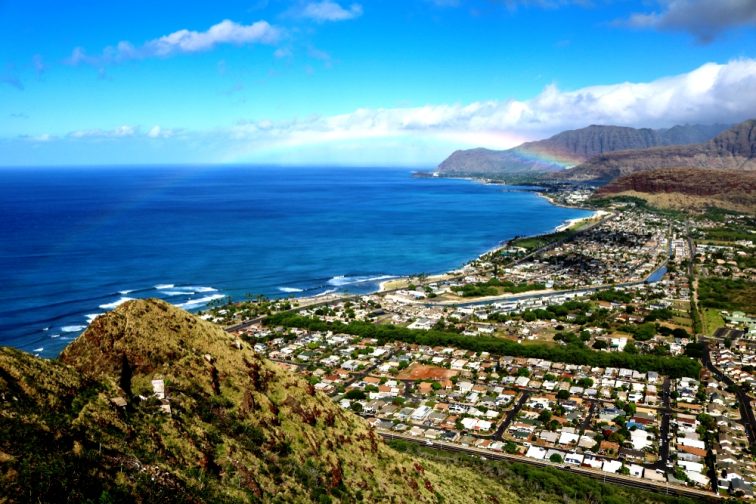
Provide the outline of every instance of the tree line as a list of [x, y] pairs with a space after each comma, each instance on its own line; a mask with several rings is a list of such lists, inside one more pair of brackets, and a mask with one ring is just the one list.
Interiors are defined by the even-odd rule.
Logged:
[[397, 341], [428, 346], [450, 346], [472, 351], [517, 357], [536, 358], [579, 365], [588, 365], [594, 367], [604, 367], [627, 368], [642, 372], [655, 371], [673, 378], [686, 376], [697, 378], [702, 367], [698, 361], [685, 356], [677, 357], [642, 354], [631, 354], [624, 352], [601, 352], [573, 345], [557, 346], [538, 344], [530, 344], [524, 345], [510, 340], [489, 336], [466, 336], [446, 331], [409, 329], [405, 327], [388, 324], [376, 324], [360, 321], [346, 323], [338, 321], [330, 322], [289, 312], [271, 315], [266, 320], [266, 324], [270, 326], [296, 327], [313, 331], [329, 331], [376, 339], [381, 344]]

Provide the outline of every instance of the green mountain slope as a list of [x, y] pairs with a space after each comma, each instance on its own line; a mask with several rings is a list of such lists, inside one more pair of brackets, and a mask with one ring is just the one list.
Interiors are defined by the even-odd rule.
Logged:
[[[12, 349], [0, 350], [0, 502], [498, 502], [536, 502], [531, 497], [514, 495], [500, 483], [467, 469], [425, 460], [419, 461], [389, 448], [359, 417], [343, 410], [296, 375], [255, 355], [251, 349], [217, 327], [157, 299], [128, 302], [94, 321], [82, 336], [70, 345], [57, 361], [45, 361]], [[165, 399], [156, 398], [153, 380], [163, 380]]]

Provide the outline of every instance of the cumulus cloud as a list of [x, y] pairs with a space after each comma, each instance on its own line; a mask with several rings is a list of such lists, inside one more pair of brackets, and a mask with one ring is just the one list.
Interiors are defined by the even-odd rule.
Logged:
[[649, 28], [673, 31], [685, 31], [691, 33], [701, 42], [708, 43], [721, 33], [731, 28], [742, 26], [756, 26], [756, 0], [661, 0], [661, 10], [657, 12], [633, 14], [624, 24], [638, 28]]
[[362, 15], [363, 9], [360, 4], [354, 3], [347, 8], [342, 7], [339, 3], [329, 0], [325, 0], [318, 2], [310, 2], [305, 4], [299, 8], [295, 9], [294, 14], [299, 17], [313, 20], [320, 23], [327, 22], [350, 20], [358, 17]]
[[306, 142], [347, 140], [385, 136], [432, 136], [492, 147], [511, 147], [511, 143], [527, 138], [540, 138], [563, 130], [583, 127], [589, 124], [606, 124], [642, 127], [662, 127], [686, 123], [730, 123], [756, 116], [756, 61], [751, 58], [722, 64], [708, 63], [688, 73], [664, 78], [649, 82], [611, 84], [564, 91], [552, 83], [533, 99], [476, 102], [468, 104], [436, 105], [407, 108], [359, 109], [347, 114], [277, 122], [257, 121], [238, 124], [231, 130], [234, 137], [264, 142], [271, 141], [288, 142], [293, 145]]
[[98, 66], [130, 60], [157, 57], [168, 57], [180, 54], [203, 52], [208, 51], [219, 45], [228, 44], [238, 45], [257, 44], [273, 44], [279, 41], [283, 35], [282, 30], [264, 21], [258, 21], [249, 25], [240, 24], [226, 19], [212, 26], [208, 30], [200, 32], [184, 29], [150, 40], [139, 46], [134, 46], [131, 42], [122, 41], [114, 46], [106, 47], [101, 54], [90, 57], [82, 47], [75, 47], [66, 63], [73, 65], [86, 64]]
[[527, 140], [545, 138], [561, 131], [599, 124], [657, 128], [689, 123], [735, 123], [756, 116], [756, 59], [739, 59], [723, 64], [707, 63], [687, 73], [660, 78], [649, 82], [626, 82], [564, 90], [553, 84], [547, 86], [537, 95], [527, 100], [494, 100], [460, 104], [443, 104], [397, 108], [361, 108], [344, 114], [295, 118], [287, 120], [246, 120], [228, 127], [202, 131], [169, 131], [156, 125], [142, 131], [139, 127], [125, 125], [114, 129], [77, 131], [49, 142], [61, 144], [96, 138], [92, 145], [111, 145], [106, 142], [141, 146], [155, 138], [166, 138], [161, 144], [167, 149], [174, 145], [173, 156], [190, 151], [193, 162], [225, 162], [325, 163], [429, 166], [437, 163], [455, 149], [478, 146], [501, 149], [512, 147]]

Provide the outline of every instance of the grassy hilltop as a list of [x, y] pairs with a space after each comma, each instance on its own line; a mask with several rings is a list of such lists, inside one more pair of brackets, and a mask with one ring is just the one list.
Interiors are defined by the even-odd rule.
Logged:
[[[224, 331], [160, 300], [132, 301], [95, 320], [87, 331], [66, 349], [59, 361], [45, 361], [12, 349], [0, 349], [0, 502], [54, 501], [85, 502], [141, 501], [146, 502], [303, 502], [308, 501], [377, 502], [528, 502], [494, 481], [463, 468], [449, 467], [429, 461], [416, 461], [389, 448], [360, 418], [342, 409], [297, 376], [259, 357]], [[170, 415], [161, 410], [150, 381], [163, 379]], [[127, 406], [114, 405], [114, 398], [125, 398]]]

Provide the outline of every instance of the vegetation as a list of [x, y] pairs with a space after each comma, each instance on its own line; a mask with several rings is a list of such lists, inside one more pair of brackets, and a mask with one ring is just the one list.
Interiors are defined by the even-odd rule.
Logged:
[[410, 454], [423, 460], [438, 462], [443, 464], [469, 468], [489, 479], [506, 482], [513, 492], [519, 495], [529, 495], [537, 502], [557, 502], [566, 504], [579, 503], [610, 504], [622, 504], [632, 502], [641, 502], [651, 504], [692, 504], [697, 501], [687, 498], [654, 493], [643, 490], [607, 483], [571, 472], [549, 467], [536, 467], [528, 464], [504, 461], [484, 461], [458, 453], [429, 449], [419, 445], [403, 441], [389, 441], [390, 446], [402, 452]]
[[428, 331], [418, 330], [387, 324], [380, 325], [357, 321], [346, 324], [341, 322], [327, 322], [317, 318], [304, 317], [293, 313], [278, 313], [267, 318], [266, 323], [275, 326], [296, 327], [324, 331], [328, 330], [376, 339], [381, 343], [396, 341], [432, 346], [451, 346], [478, 352], [487, 351], [493, 354], [541, 358], [567, 363], [605, 367], [623, 367], [638, 370], [642, 372], [653, 370], [672, 377], [697, 376], [700, 371], [700, 364], [694, 360], [684, 357], [671, 357], [651, 355], [631, 354], [624, 352], [597, 352], [578, 345], [555, 346], [540, 344], [522, 345], [512, 341], [494, 337], [482, 336], [469, 337], [458, 334], [432, 330]]
[[[464, 468], [447, 467], [432, 461], [418, 461], [392, 450], [359, 417], [339, 407], [305, 380], [261, 358], [224, 330], [159, 300], [139, 300], [125, 303], [92, 323], [89, 329], [66, 349], [59, 361], [43, 360], [13, 349], [0, 349], [0, 502], [102, 502], [213, 502], [474, 502], [483, 501], [530, 502], [510, 492], [507, 487]], [[167, 399], [154, 396], [152, 380], [163, 379]], [[159, 409], [169, 405], [170, 414]]]
[[546, 234], [530, 237], [515, 238], [508, 243], [512, 247], [518, 247], [526, 249], [528, 252], [536, 250], [549, 244], [568, 239], [575, 235], [575, 231], [571, 230], [562, 231]]
[[474, 297], [495, 296], [504, 293], [519, 293], [537, 290], [542, 290], [546, 288], [544, 284], [532, 284], [524, 283], [516, 284], [510, 281], [502, 281], [497, 278], [492, 278], [486, 282], [474, 283], [452, 287], [451, 290], [460, 293], [464, 297]]
[[756, 313], [756, 282], [749, 281], [744, 279], [735, 279], [715, 277], [701, 277], [699, 280], [699, 287], [698, 296], [702, 308], [713, 308], [719, 310], [728, 310], [733, 311], [738, 310], [753, 314]]

